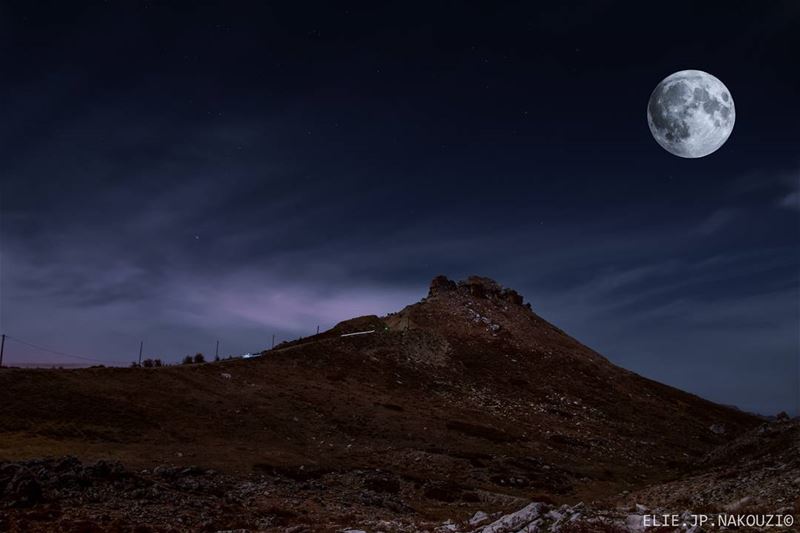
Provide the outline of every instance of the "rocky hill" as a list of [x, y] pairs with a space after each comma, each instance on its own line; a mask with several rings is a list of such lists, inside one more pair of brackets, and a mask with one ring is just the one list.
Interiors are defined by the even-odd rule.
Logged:
[[[0, 459], [7, 461], [6, 501], [16, 509], [4, 520], [35, 532], [34, 512], [45, 531], [52, 521], [80, 522], [90, 507], [94, 522], [201, 529], [244, 527], [262, 531], [308, 523], [312, 531], [334, 530], [366, 520], [397, 520], [418, 523], [467, 518], [477, 511], [510, 511], [532, 500], [566, 505], [615, 496], [683, 476], [699, 458], [760, 423], [755, 417], [702, 399], [621, 369], [535, 314], [519, 294], [485, 278], [473, 277], [459, 283], [437, 276], [423, 300], [385, 317], [368, 316], [346, 321], [318, 335], [283, 344], [255, 359], [151, 369], [96, 368], [80, 370], [0, 370]], [[44, 457], [68, 455], [81, 459], [77, 486], [99, 486], [94, 504], [61, 506], [58, 499], [88, 497], [52, 473], [61, 462], [23, 463]], [[91, 465], [100, 460], [118, 462], [119, 479], [94, 476]], [[118, 498], [115, 482], [121, 491], [134, 491], [142, 497]], [[161, 475], [156, 472], [182, 472], [188, 467], [204, 474]], [[124, 502], [132, 502], [151, 513], [134, 512]], [[27, 496], [18, 484], [40, 486]]]

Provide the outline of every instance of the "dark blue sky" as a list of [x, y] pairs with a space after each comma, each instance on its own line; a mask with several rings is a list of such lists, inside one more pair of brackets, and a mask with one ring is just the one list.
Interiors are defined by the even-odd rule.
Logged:
[[[432, 276], [486, 275], [521, 291], [542, 315], [626, 368], [709, 398], [766, 413], [797, 409], [800, 301], [800, 104], [800, 3], [790, 1], [757, 3], [705, 2], [673, 7], [642, 2], [564, 2], [542, 8], [535, 3], [311, 4], [223, 3], [189, 7], [167, 2], [116, 4], [45, 2], [0, 3], [2, 208], [1, 330], [13, 337], [71, 354], [126, 363], [137, 356], [139, 339], [145, 339], [145, 354], [172, 360], [197, 351], [212, 352], [218, 337], [224, 354], [263, 349], [275, 332], [279, 339], [304, 335], [357, 314], [391, 312], [422, 297]], [[681, 69], [703, 69], [724, 81], [736, 103], [737, 123], [728, 144], [704, 159], [674, 158], [653, 141], [646, 122], [647, 98], [661, 78]], [[72, 362], [70, 358], [8, 342], [7, 363]]]

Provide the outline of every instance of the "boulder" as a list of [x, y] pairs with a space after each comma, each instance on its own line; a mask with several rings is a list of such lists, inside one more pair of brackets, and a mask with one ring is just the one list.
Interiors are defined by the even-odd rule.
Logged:
[[464, 281], [459, 282], [459, 287], [463, 288], [472, 296], [478, 298], [489, 298], [497, 296], [501, 293], [502, 287], [495, 281], [485, 277], [477, 276], [470, 276]]
[[456, 291], [457, 287], [457, 284], [443, 275], [439, 275], [434, 278], [431, 282], [429, 289], [428, 297], [434, 297], [439, 294], [446, 292]]
[[30, 470], [20, 465], [12, 464], [8, 464], [0, 468], [0, 500], [4, 502], [6, 506], [13, 507], [28, 507], [36, 504], [42, 501], [42, 490], [39, 483]]
[[396, 494], [400, 491], [400, 483], [396, 476], [387, 472], [376, 471], [367, 475], [364, 480], [365, 487], [376, 492]]

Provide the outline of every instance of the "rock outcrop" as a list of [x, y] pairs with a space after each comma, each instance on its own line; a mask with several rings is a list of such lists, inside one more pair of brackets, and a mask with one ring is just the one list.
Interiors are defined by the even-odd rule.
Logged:
[[495, 299], [508, 302], [517, 305], [523, 305], [524, 300], [522, 296], [515, 290], [502, 287], [499, 283], [487, 277], [475, 276], [470, 276], [465, 280], [457, 282], [449, 279], [443, 275], [439, 275], [433, 279], [430, 285], [428, 296], [430, 298], [434, 298], [450, 292], [459, 291], [476, 298], [489, 299]]

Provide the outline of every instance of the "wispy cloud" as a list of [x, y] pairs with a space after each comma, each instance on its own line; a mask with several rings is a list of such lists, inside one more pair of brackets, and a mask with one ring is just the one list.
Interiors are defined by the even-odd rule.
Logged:
[[755, 198], [762, 198], [775, 207], [800, 210], [800, 170], [786, 171], [767, 173], [761, 172], [751, 173], [734, 180], [729, 192], [733, 196], [742, 200], [751, 200]]
[[697, 226], [694, 230], [694, 232], [704, 236], [709, 236], [721, 230], [736, 220], [739, 215], [740, 210], [733, 208], [723, 208], [714, 211]]
[[316, 324], [327, 329], [343, 319], [368, 314], [382, 315], [396, 310], [424, 296], [422, 287], [393, 287], [354, 280], [312, 279], [301, 281], [288, 281], [264, 272], [243, 272], [212, 283], [195, 280], [182, 280], [170, 285], [176, 306], [164, 310], [172, 319], [203, 327], [234, 327], [243, 323], [249, 323], [266, 329], [304, 335], [314, 330]]
[[786, 194], [784, 197], [779, 200], [779, 205], [783, 207], [796, 210], [800, 210], [800, 188]]

